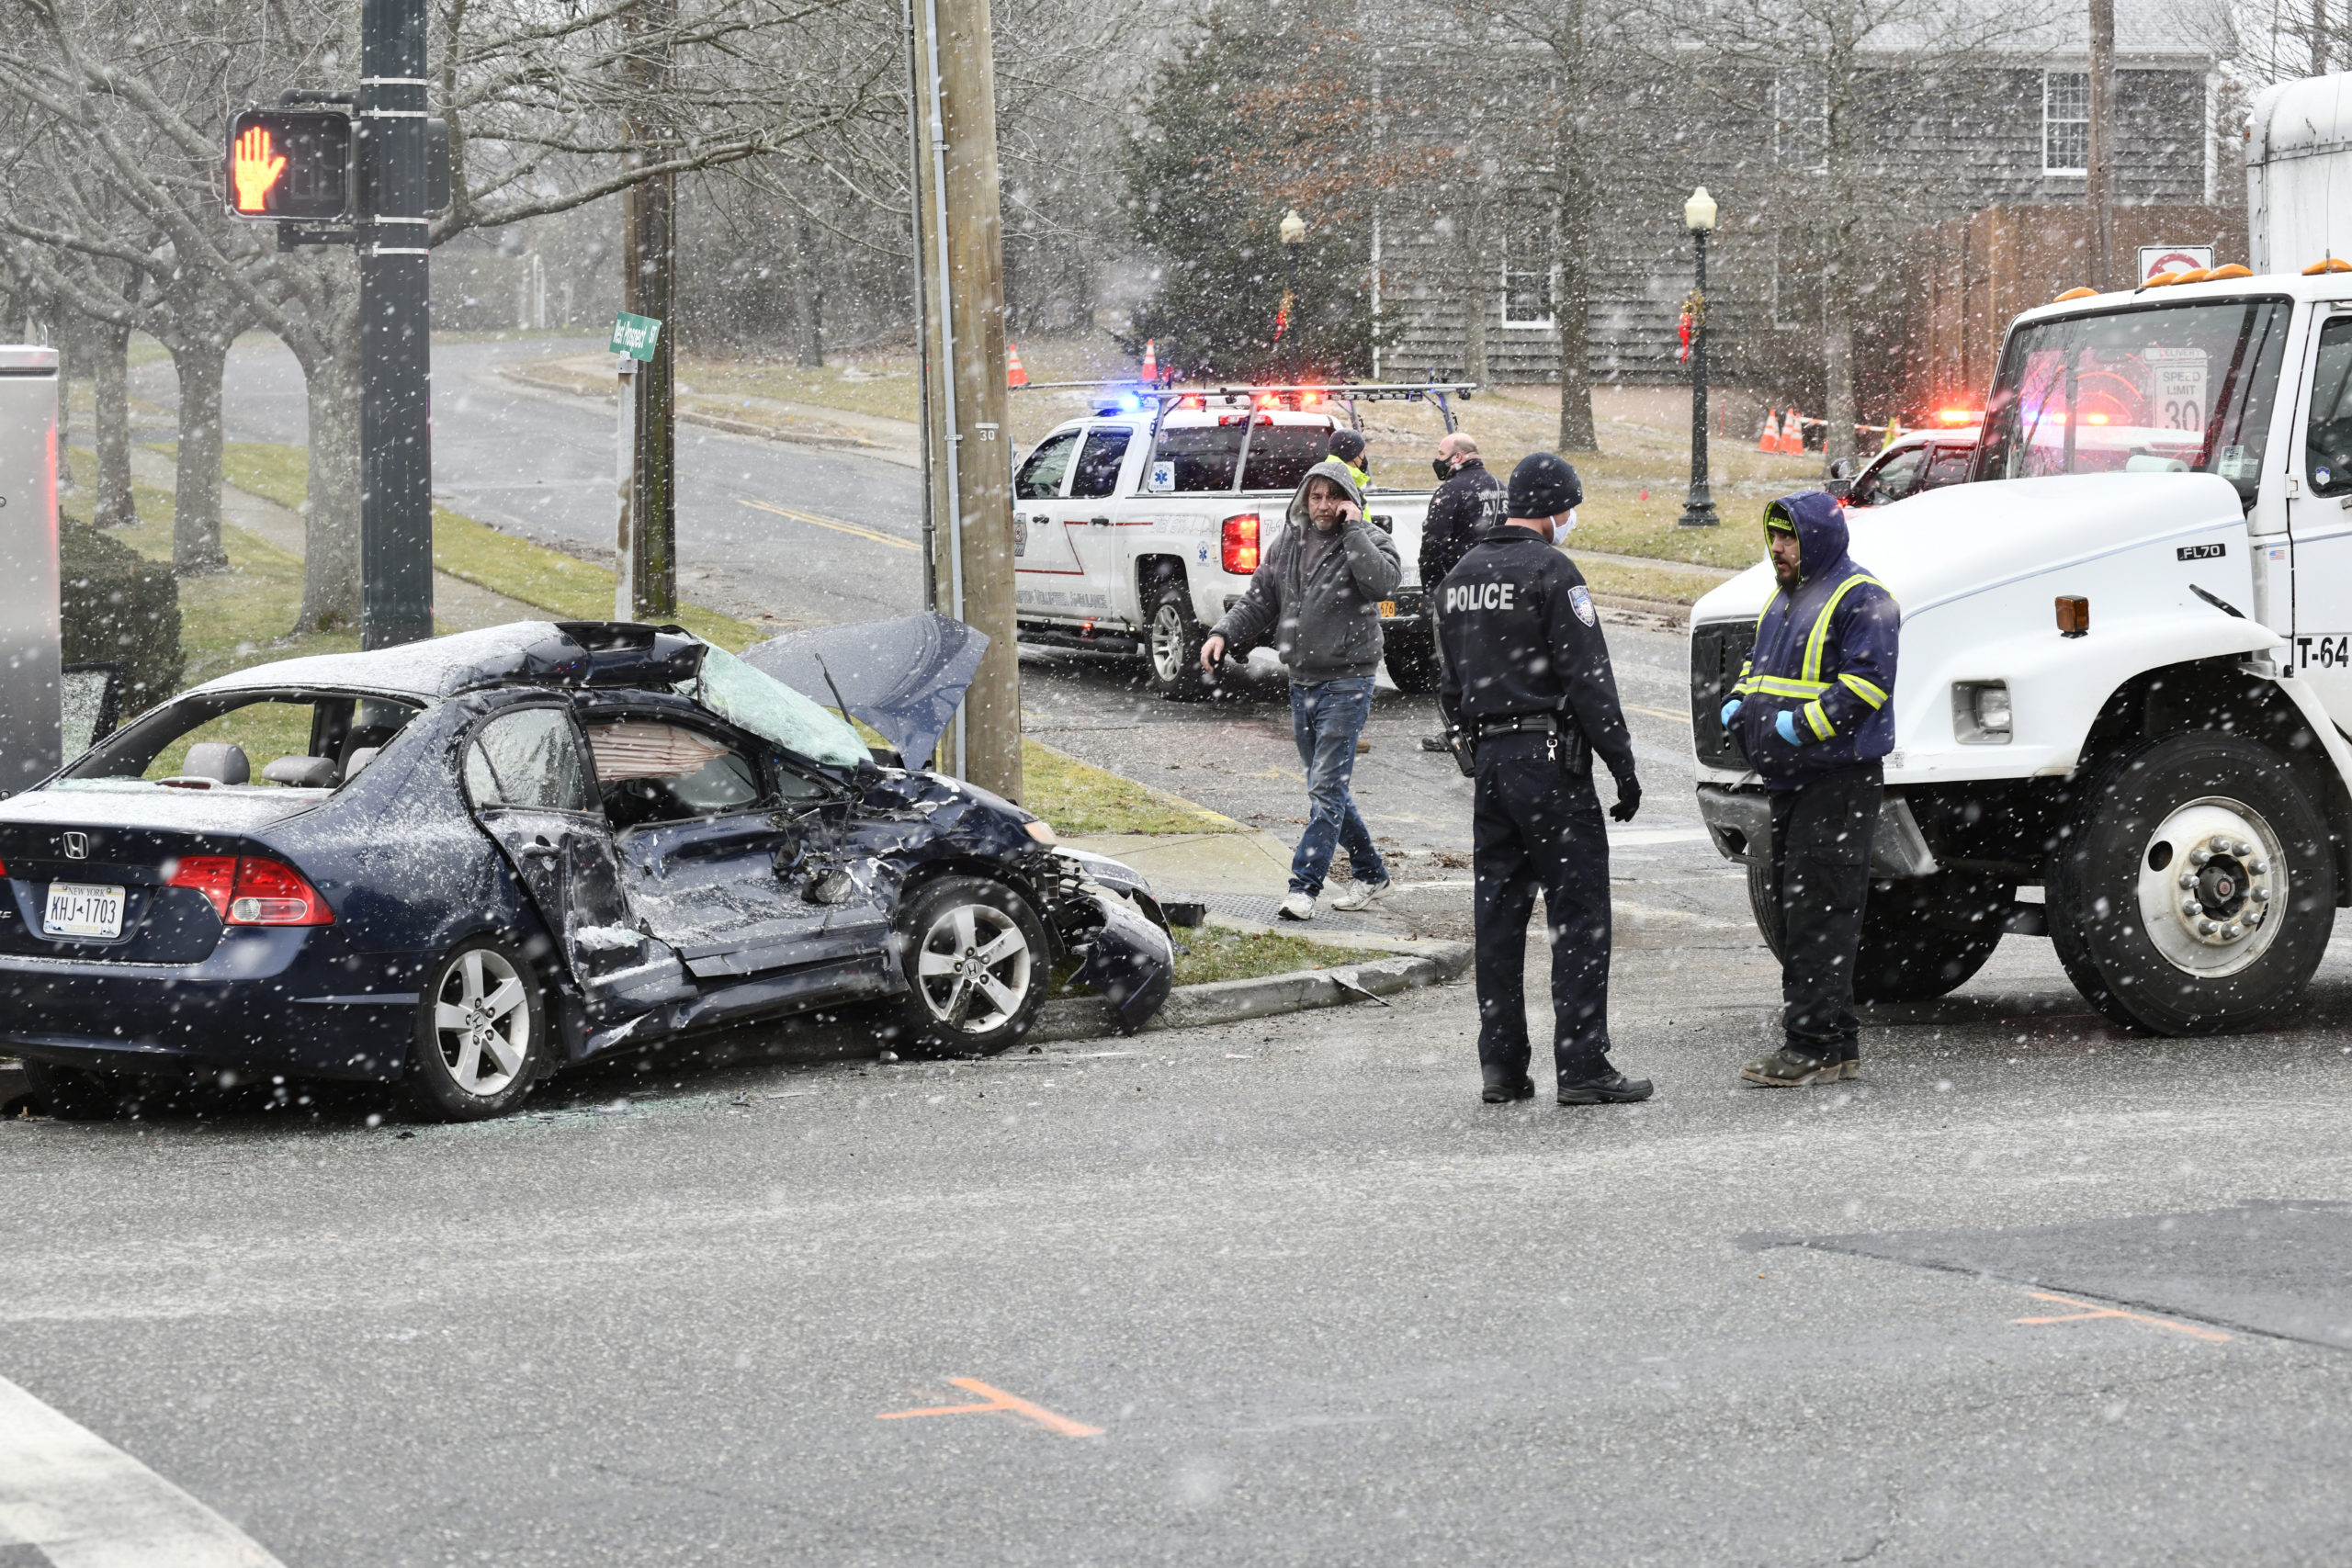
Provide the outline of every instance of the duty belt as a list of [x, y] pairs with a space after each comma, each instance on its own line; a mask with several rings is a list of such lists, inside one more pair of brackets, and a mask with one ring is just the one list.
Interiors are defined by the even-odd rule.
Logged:
[[1502, 735], [1516, 733], [1560, 734], [1561, 730], [1557, 714], [1541, 713], [1475, 720], [1475, 738], [1481, 740]]

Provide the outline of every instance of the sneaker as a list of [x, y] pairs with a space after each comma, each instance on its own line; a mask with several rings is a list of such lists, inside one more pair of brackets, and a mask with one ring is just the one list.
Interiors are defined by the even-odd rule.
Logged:
[[1532, 1078], [1521, 1077], [1515, 1085], [1488, 1082], [1482, 1087], [1482, 1102], [1488, 1104], [1501, 1104], [1532, 1098], [1535, 1092]]
[[1612, 1070], [1605, 1076], [1577, 1083], [1560, 1083], [1556, 1095], [1556, 1103], [1565, 1106], [1637, 1102], [1649, 1099], [1655, 1090], [1651, 1080], [1629, 1078], [1620, 1071]]
[[1302, 922], [1311, 920], [1316, 914], [1316, 897], [1309, 894], [1295, 890], [1287, 894], [1279, 906], [1277, 911], [1278, 919]]
[[1767, 1057], [1747, 1064], [1740, 1075], [1744, 1080], [1772, 1088], [1798, 1087], [1839, 1080], [1844, 1075], [1843, 1063], [1834, 1058], [1825, 1061], [1807, 1056], [1784, 1047]]
[[1357, 911], [1368, 907], [1391, 890], [1392, 881], [1385, 876], [1374, 882], [1357, 881], [1351, 884], [1347, 889], [1332, 899], [1330, 908], [1341, 911]]

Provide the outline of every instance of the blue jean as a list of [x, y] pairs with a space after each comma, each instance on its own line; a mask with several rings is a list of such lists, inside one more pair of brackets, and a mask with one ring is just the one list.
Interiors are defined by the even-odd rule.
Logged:
[[1295, 683], [1290, 687], [1295, 739], [1306, 772], [1310, 812], [1308, 822], [1295, 851], [1289, 883], [1290, 891], [1319, 896], [1337, 848], [1345, 847], [1357, 882], [1385, 881], [1387, 874], [1350, 791], [1358, 738], [1368, 717], [1374, 687], [1372, 677], [1334, 679], [1312, 685]]

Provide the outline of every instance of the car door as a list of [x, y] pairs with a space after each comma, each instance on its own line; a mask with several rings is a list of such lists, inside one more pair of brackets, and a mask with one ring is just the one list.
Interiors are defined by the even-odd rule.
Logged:
[[616, 843], [631, 900], [655, 935], [675, 950], [690, 973], [701, 980], [763, 973], [827, 957], [828, 907], [807, 897], [812, 837], [822, 833], [819, 788], [803, 781], [808, 797], [787, 796], [779, 763], [763, 746], [668, 714], [597, 713], [587, 718], [586, 730], [604, 809], [617, 829]]
[[1133, 428], [1121, 424], [1094, 424], [1087, 429], [1070, 476], [1069, 495], [1056, 505], [1055, 513], [1090, 592], [1100, 596], [1093, 606], [1099, 614], [1122, 613], [1119, 590], [1133, 581], [1122, 525], [1131, 526], [1139, 520], [1119, 516], [1114, 506], [1119, 482], [1134, 436]]
[[1080, 572], [1077, 558], [1057, 523], [1055, 507], [1066, 494], [1070, 469], [1083, 430], [1072, 429], [1054, 433], [1033, 450], [1015, 475], [1015, 570], [1019, 604], [1023, 611], [1058, 615], [1069, 612], [1069, 580]]
[[[2290, 665], [2296, 677], [2305, 679], [2339, 726], [2352, 726], [2352, 313], [2321, 318], [2308, 360], [2302, 416], [2288, 505], [2290, 541], [2272, 536], [2254, 541], [2256, 548], [2275, 550], [2284, 544], [2291, 548], [2292, 615], [2284, 615], [2277, 585], [2272, 588], [2267, 613], [2271, 626], [2284, 631], [2291, 617]], [[2268, 562], [2273, 585], [2283, 576]]]
[[686, 990], [676, 958], [646, 941], [622, 878], [613, 834], [597, 803], [581, 737], [567, 706], [549, 705], [511, 709], [493, 716], [478, 728], [467, 750], [464, 784], [475, 816], [506, 856], [550, 932], [596, 1017], [641, 1010]]

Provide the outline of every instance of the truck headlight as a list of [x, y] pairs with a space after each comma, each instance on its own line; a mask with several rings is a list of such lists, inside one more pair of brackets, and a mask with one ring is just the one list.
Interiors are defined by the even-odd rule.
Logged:
[[2013, 728], [2010, 695], [2006, 682], [1964, 682], [1952, 685], [1952, 708], [1955, 736], [1960, 743], [1971, 745], [1996, 745], [2011, 743]]

